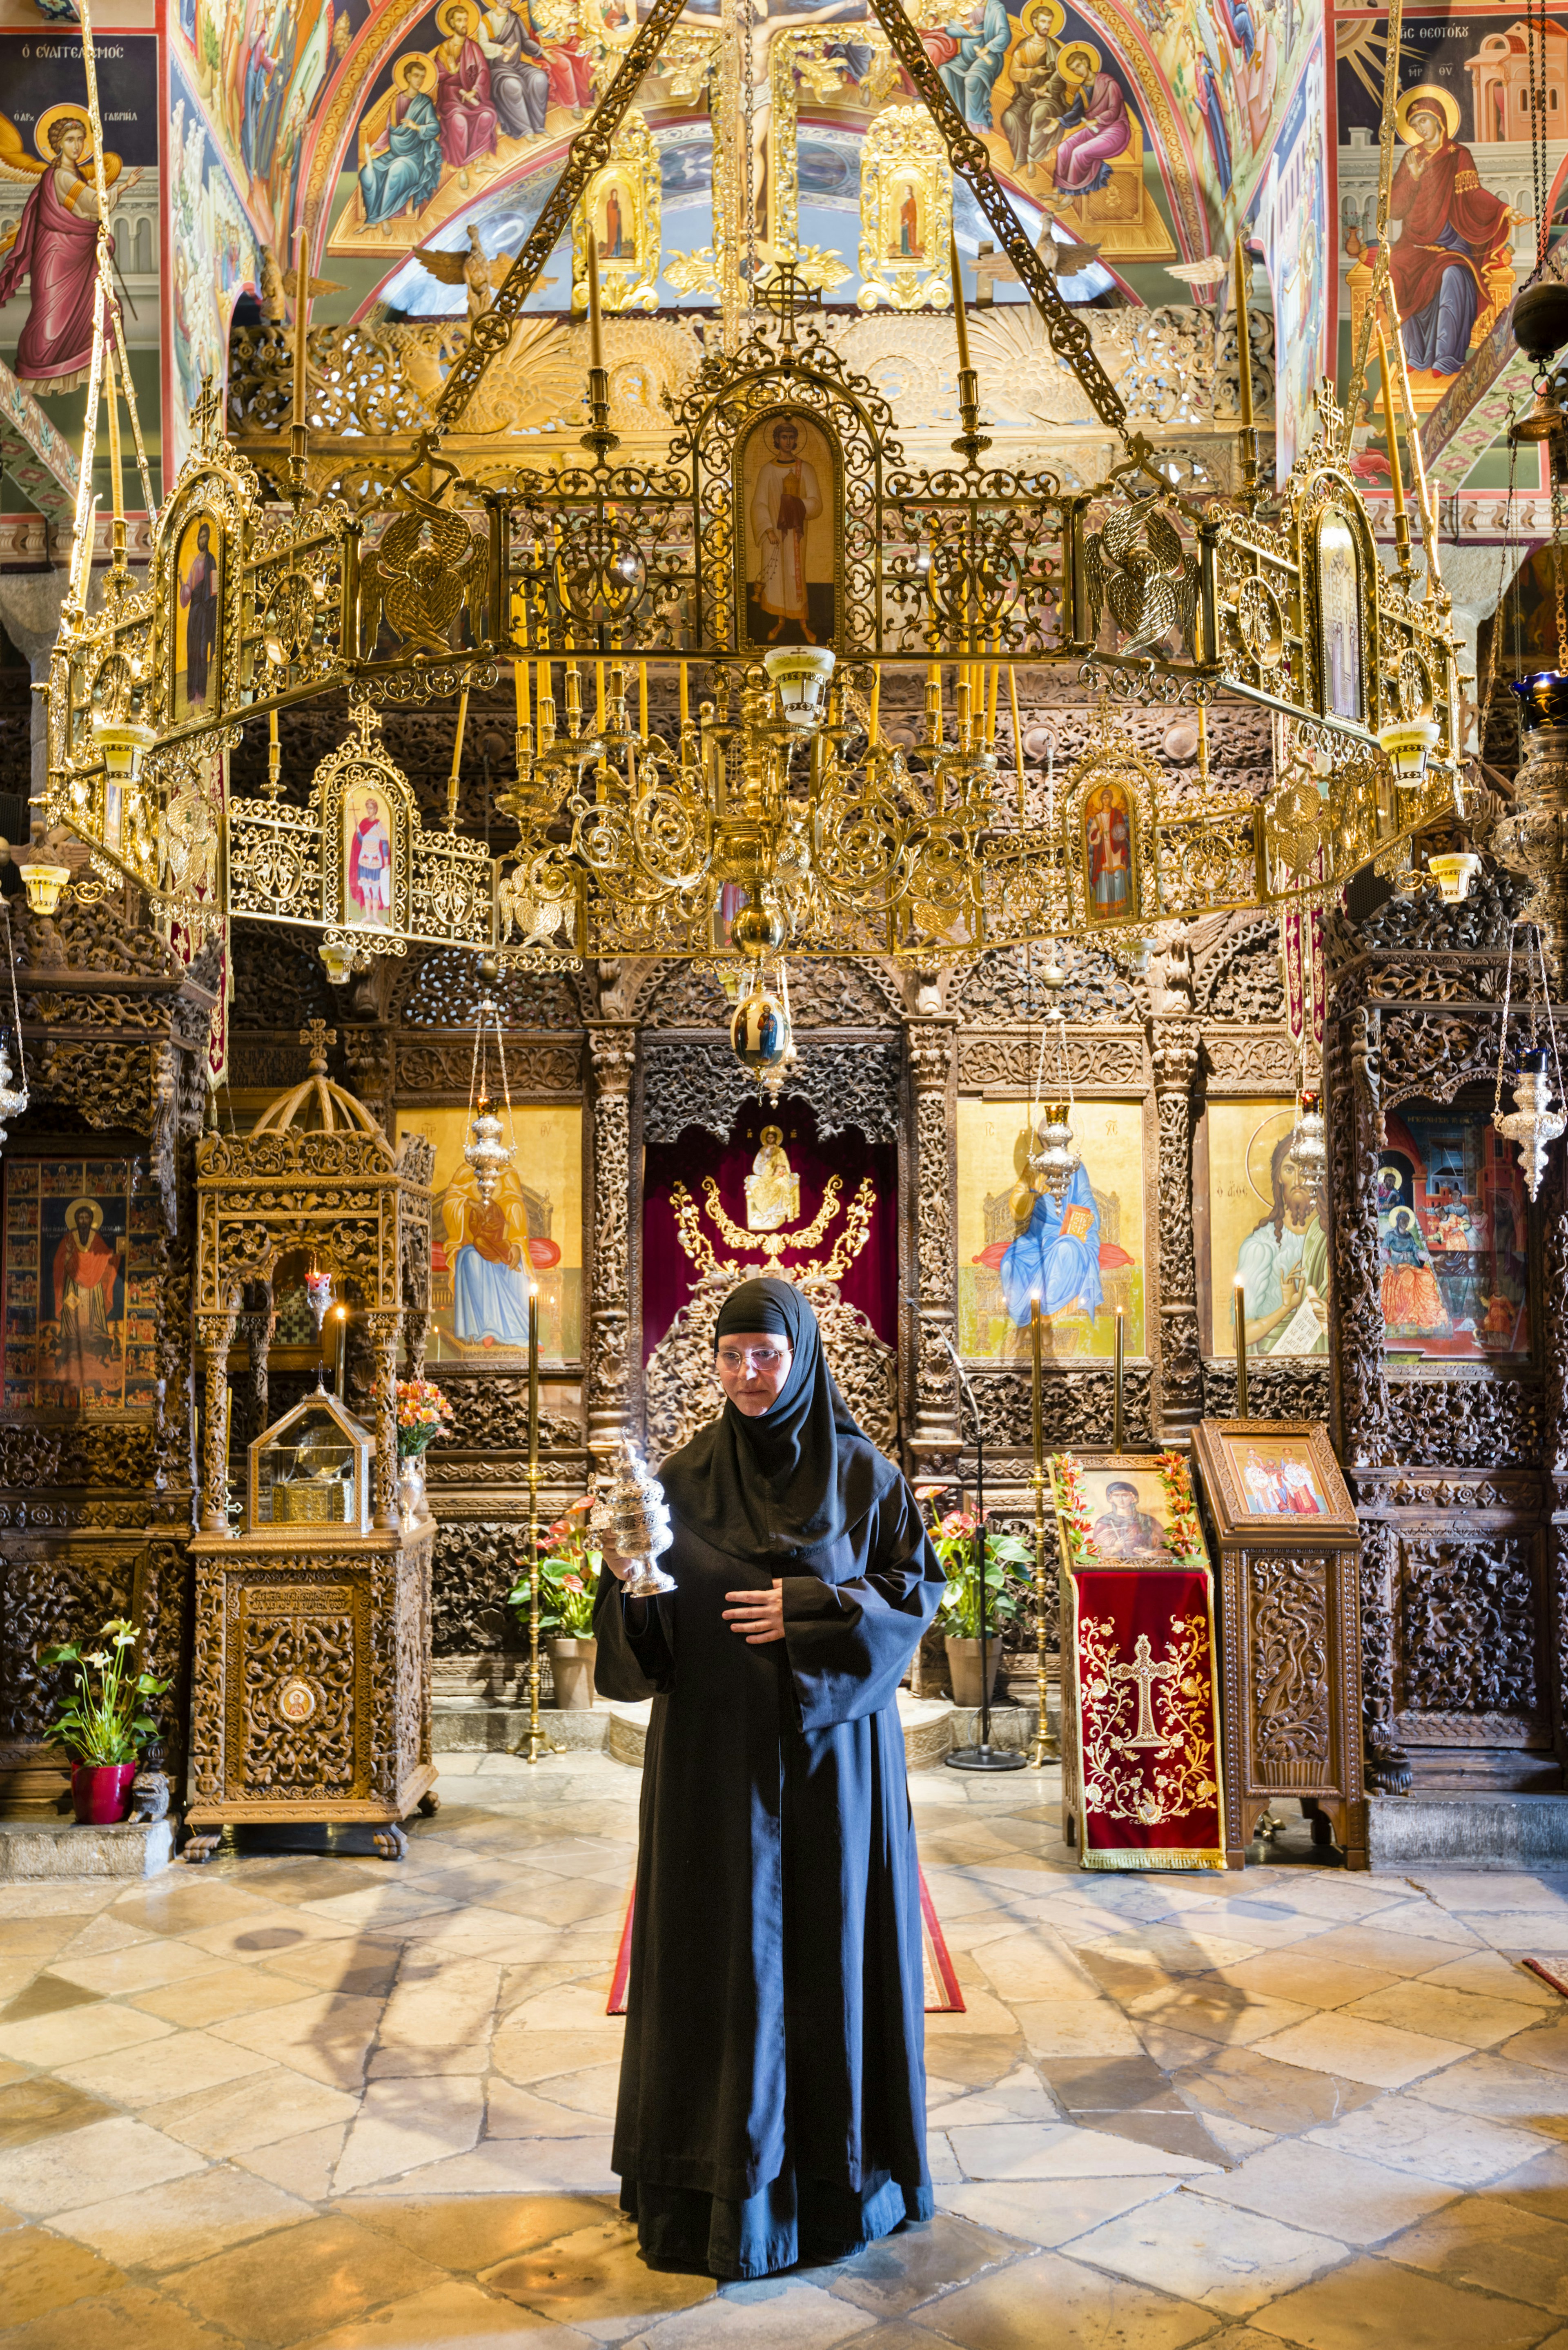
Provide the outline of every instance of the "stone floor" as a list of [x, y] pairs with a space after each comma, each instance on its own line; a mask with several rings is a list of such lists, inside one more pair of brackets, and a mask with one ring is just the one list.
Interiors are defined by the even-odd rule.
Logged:
[[966, 2013], [929, 2019], [931, 2148], [940, 2216], [839, 2267], [729, 2289], [643, 2270], [616, 2210], [607, 2158], [620, 2028], [603, 2010], [633, 1857], [638, 1773], [589, 1752], [526, 1767], [506, 1756], [443, 1757], [441, 1814], [417, 1827], [405, 1866], [336, 1856], [244, 1856], [138, 1883], [16, 1885], [0, 1891], [0, 2344], [5, 2350], [436, 2349], [511, 2344], [892, 2350], [1179, 2350], [1568, 2349], [1568, 2008], [1519, 1959], [1568, 1953], [1568, 1875], [1360, 1876], [1281, 1862], [1231, 1877], [1080, 1876], [1056, 1836], [1054, 1774], [984, 1781], [936, 1768], [911, 1779], [927, 1876], [966, 1992]]

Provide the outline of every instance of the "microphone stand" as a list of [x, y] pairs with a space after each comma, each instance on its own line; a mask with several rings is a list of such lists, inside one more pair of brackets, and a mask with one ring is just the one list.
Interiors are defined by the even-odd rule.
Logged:
[[976, 1571], [978, 1575], [981, 1668], [980, 1743], [975, 1746], [952, 1750], [945, 1759], [949, 1767], [975, 1772], [1005, 1772], [1025, 1768], [1026, 1757], [1019, 1749], [993, 1749], [991, 1744], [991, 1673], [989, 1662], [987, 1618], [987, 1541], [984, 1492], [984, 1433], [976, 1394], [963, 1363], [950, 1339], [944, 1332], [942, 1341], [951, 1359], [973, 1423], [977, 1460], [977, 1488]]

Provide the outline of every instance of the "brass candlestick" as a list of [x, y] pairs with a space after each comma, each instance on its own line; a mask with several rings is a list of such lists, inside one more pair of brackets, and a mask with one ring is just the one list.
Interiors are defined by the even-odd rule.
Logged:
[[544, 1743], [540, 1719], [539, 1579], [539, 1455], [538, 1291], [536, 1284], [530, 1283], [528, 1310], [528, 1451], [530, 1613], [529, 1634], [529, 1723], [526, 1759], [531, 1765], [538, 1761]]
[[1043, 1406], [1043, 1327], [1039, 1294], [1033, 1294], [1031, 1300], [1033, 1474], [1034, 1510], [1038, 1724], [1029, 1760], [1035, 1768], [1059, 1758], [1059, 1748], [1049, 1728], [1048, 1685], [1045, 1654], [1045, 1626], [1048, 1599], [1045, 1523], [1045, 1461]]

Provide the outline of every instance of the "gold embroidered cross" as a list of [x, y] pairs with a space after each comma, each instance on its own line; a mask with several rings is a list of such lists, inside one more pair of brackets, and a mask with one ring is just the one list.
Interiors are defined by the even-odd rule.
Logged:
[[1137, 1733], [1127, 1742], [1127, 1749], [1165, 1751], [1168, 1742], [1155, 1729], [1151, 1701], [1152, 1685], [1158, 1680], [1175, 1679], [1181, 1669], [1175, 1660], [1158, 1664], [1153, 1662], [1148, 1635], [1140, 1633], [1135, 1645], [1134, 1662], [1117, 1664], [1109, 1669], [1112, 1681], [1137, 1681], [1138, 1696], [1138, 1715]]

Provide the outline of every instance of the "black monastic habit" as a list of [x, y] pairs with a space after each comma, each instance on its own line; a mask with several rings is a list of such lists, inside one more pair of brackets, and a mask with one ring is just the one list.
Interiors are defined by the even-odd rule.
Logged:
[[[628, 1601], [607, 1569], [596, 1605], [597, 1689], [610, 1700], [655, 1699], [647, 1741], [624, 2054], [612, 2160], [646, 2258], [735, 2278], [841, 2255], [934, 2209], [925, 2152], [923, 1968], [919, 1875], [896, 1691], [941, 1593], [941, 1574], [909, 1489], [856, 1427], [827, 1374], [810, 1306], [784, 1283], [747, 1284], [729, 1329], [780, 1328], [757, 1293], [783, 1293], [795, 1361], [778, 1405], [763, 1502], [732, 1534], [711, 1522], [704, 1494], [733, 1507], [732, 1469], [753, 1475], [753, 1437], [765, 1427], [726, 1406], [723, 1419], [666, 1464], [675, 1542], [660, 1562], [678, 1587], [655, 1602]], [[722, 1619], [727, 1592], [764, 1588], [782, 1575], [785, 1640], [751, 1647]], [[833, 1493], [805, 1493], [809, 1532], [826, 1524], [826, 1538], [788, 1550], [792, 1473], [798, 1503], [814, 1456], [828, 1459]], [[793, 1416], [804, 1440], [805, 1467], [780, 1470], [778, 1446]], [[725, 1473], [706, 1477], [715, 1443], [728, 1447]], [[821, 1422], [826, 1409], [836, 1421], [836, 1455]], [[760, 1521], [783, 1532], [759, 1544]], [[702, 1530], [681, 1520], [682, 1499]]]

